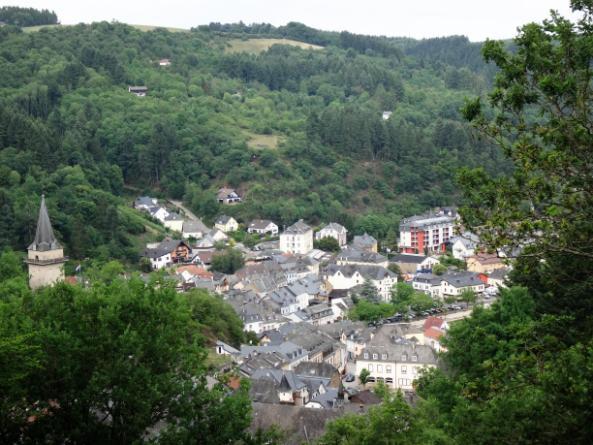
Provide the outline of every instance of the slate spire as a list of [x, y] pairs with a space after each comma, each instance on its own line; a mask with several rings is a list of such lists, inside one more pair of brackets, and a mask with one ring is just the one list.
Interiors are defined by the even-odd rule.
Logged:
[[54, 234], [49, 217], [45, 201], [45, 196], [42, 195], [35, 238], [33, 242], [28, 248], [29, 250], [38, 251], [48, 251], [63, 248], [58, 242]]

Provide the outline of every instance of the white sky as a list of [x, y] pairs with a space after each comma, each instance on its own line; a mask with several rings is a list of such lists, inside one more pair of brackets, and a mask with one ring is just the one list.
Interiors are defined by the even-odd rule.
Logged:
[[242, 21], [248, 24], [266, 22], [277, 26], [292, 21], [298, 21], [319, 29], [338, 31], [346, 30], [354, 33], [421, 38], [460, 34], [468, 36], [472, 41], [480, 41], [488, 38], [501, 39], [515, 37], [517, 26], [534, 21], [539, 22], [548, 16], [551, 8], [566, 16], [570, 15], [569, 0], [357, 0], [185, 0], [154, 1], [148, 0], [44, 0], [0, 0], [0, 6], [11, 5], [50, 9], [55, 11], [63, 24], [88, 23], [93, 21], [112, 20], [133, 24], [155, 25], [184, 28], [215, 22], [228, 23]]

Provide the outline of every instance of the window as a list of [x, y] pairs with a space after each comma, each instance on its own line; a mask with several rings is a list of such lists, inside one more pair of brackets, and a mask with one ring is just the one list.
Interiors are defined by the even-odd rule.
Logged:
[[383, 360], [387, 360], [387, 354], [383, 353], [381, 356], [382, 361]]
[[373, 366], [374, 365], [370, 364], [368, 366], [368, 371], [371, 372], [373, 371]]
[[373, 354], [373, 360], [377, 360], [378, 358], [378, 354], [374, 353]]
[[413, 355], [412, 356], [412, 360], [413, 362], [417, 362], [418, 358], [419, 357], [415, 354]]
[[365, 352], [364, 355], [364, 359], [368, 359], [369, 358], [369, 354]]
[[377, 373], [382, 373], [383, 371], [383, 366], [381, 365], [377, 365]]
[[407, 372], [407, 366], [403, 365], [402, 367], [401, 365], [401, 372], [402, 374], [406, 374]]
[[392, 370], [391, 366], [386, 366], [386, 373], [391, 373], [392, 371]]
[[385, 382], [389, 384], [393, 384], [393, 378], [387, 377], [385, 380]]
[[407, 354], [403, 353], [405, 354], [402, 354], [401, 360], [404, 362], [408, 361], [407, 360]]

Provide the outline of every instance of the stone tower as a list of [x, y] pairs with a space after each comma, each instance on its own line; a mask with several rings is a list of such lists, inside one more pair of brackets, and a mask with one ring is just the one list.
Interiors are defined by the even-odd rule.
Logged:
[[52, 285], [59, 281], [63, 281], [65, 276], [63, 265], [67, 259], [64, 255], [62, 246], [59, 244], [53, 232], [46, 205], [44, 194], [42, 196], [35, 238], [31, 245], [28, 248], [28, 257], [26, 261], [28, 265], [29, 275], [29, 284], [32, 290], [45, 286]]

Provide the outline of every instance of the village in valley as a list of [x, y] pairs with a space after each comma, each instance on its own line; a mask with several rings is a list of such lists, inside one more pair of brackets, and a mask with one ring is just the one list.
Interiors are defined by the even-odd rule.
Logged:
[[[445, 348], [440, 343], [450, 324], [470, 315], [472, 305], [490, 305], [503, 285], [510, 266], [502, 255], [484, 253], [479, 250], [479, 240], [474, 234], [461, 231], [456, 209], [442, 208], [401, 220], [397, 252], [381, 249], [376, 239], [366, 233], [350, 236], [347, 229], [336, 221], [314, 228], [301, 219], [282, 229], [270, 220], [239, 221], [228, 215], [219, 215], [211, 228], [187, 210], [149, 196], [135, 198], [133, 207], [164, 226], [172, 236], [146, 245], [141, 262], [146, 280], [153, 273], [161, 273], [180, 293], [201, 288], [216, 295], [234, 308], [251, 340], [249, 344], [231, 345], [219, 340], [212, 340], [210, 353], [214, 364], [209, 378], [213, 384], [223, 376], [231, 388], [244, 378], [250, 381], [250, 394], [259, 428], [281, 425], [299, 436], [304, 428], [323, 430], [323, 423], [312, 419], [329, 419], [347, 412], [361, 412], [382, 400], [374, 391], [379, 386], [402, 391], [410, 402], [414, 400], [414, 382], [425, 370], [439, 366], [439, 353]], [[30, 284], [35, 288], [64, 279], [71, 283], [83, 283], [79, 276], [64, 277], [62, 265], [66, 260], [53, 232], [45, 202], [42, 198], [36, 237], [29, 249]], [[361, 299], [386, 308], [394, 301], [393, 311], [382, 316], [351, 316]], [[212, 268], [217, 256], [230, 254], [241, 260], [235, 270], [222, 272]], [[233, 189], [221, 188], [217, 195], [221, 208], [230, 208], [243, 199]], [[395, 304], [399, 293], [422, 295], [422, 303]], [[258, 241], [249, 247], [238, 241], [246, 232]]]

